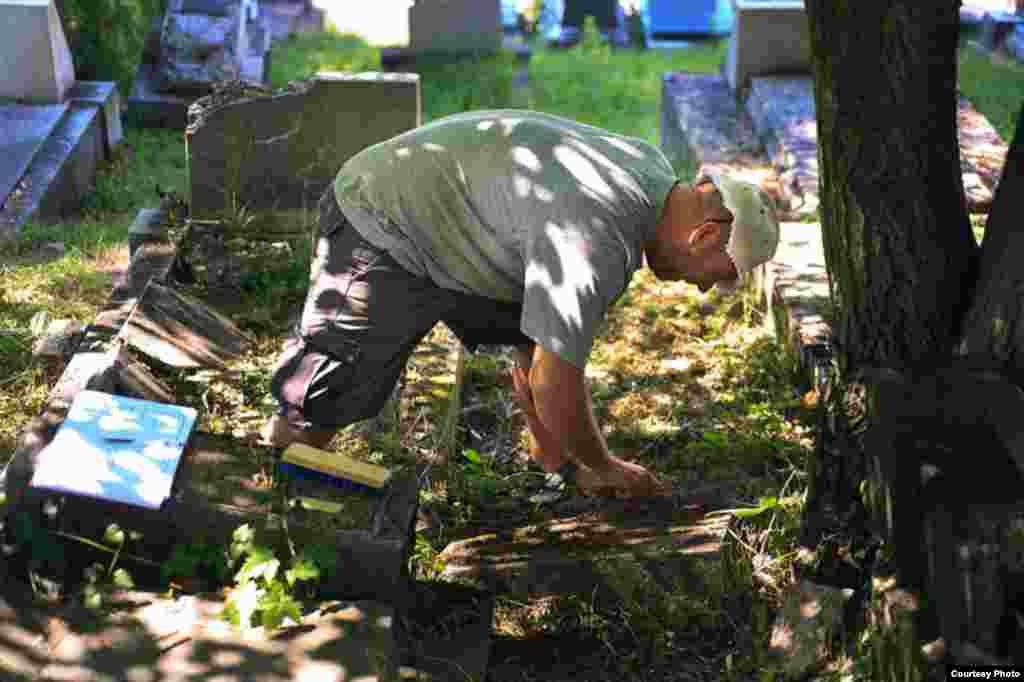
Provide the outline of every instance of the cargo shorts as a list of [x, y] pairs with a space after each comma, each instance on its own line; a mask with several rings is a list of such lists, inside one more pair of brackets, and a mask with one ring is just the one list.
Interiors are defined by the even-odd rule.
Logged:
[[377, 416], [387, 402], [412, 352], [438, 321], [443, 321], [471, 352], [481, 345], [531, 346], [534, 342], [519, 330], [523, 304], [505, 302], [442, 288], [429, 279], [408, 273], [388, 253], [365, 240], [340, 211], [332, 182], [319, 202], [318, 233], [312, 280], [300, 321], [271, 374], [271, 392], [292, 429], [337, 428]]

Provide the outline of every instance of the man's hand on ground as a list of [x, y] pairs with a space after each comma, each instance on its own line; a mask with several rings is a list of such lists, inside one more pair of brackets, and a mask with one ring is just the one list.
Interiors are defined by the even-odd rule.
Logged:
[[628, 498], [650, 497], [668, 493], [668, 486], [642, 466], [612, 456], [609, 461], [607, 467], [600, 471], [581, 467], [577, 476], [577, 485], [586, 492], [595, 493], [611, 489], [617, 495]]

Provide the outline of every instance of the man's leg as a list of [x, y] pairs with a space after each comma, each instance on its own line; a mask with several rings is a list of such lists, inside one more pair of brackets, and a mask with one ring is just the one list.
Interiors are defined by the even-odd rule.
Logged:
[[321, 202], [321, 237], [318, 244], [316, 274], [308, 294], [297, 337], [284, 351], [272, 375], [271, 388], [282, 409], [263, 431], [266, 439], [280, 448], [299, 441], [318, 447], [325, 447], [340, 427], [377, 415], [393, 391], [404, 366], [417, 343], [454, 304], [452, 296], [429, 281], [409, 274], [386, 252], [365, 241], [339, 211], [331, 186]]

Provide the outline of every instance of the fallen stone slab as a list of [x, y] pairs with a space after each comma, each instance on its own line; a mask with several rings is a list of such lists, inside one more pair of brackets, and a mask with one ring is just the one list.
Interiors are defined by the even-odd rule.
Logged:
[[780, 207], [784, 207], [779, 181], [748, 114], [739, 104], [726, 79], [719, 75], [672, 72], [664, 75], [662, 93], [662, 149], [675, 167], [688, 166], [696, 169], [697, 174], [725, 173], [757, 184], [775, 198]]
[[135, 304], [119, 335], [122, 340], [143, 352], [173, 367], [188, 368], [209, 367], [225, 369], [229, 361], [237, 357], [250, 346], [251, 342], [232, 321], [202, 303], [167, 286], [151, 281]]
[[8, 596], [0, 599], [0, 658], [5, 666], [5, 680], [118, 682], [137, 679], [158, 679], [162, 682], [193, 682], [231, 679], [276, 682], [312, 680], [332, 682], [396, 680], [395, 612], [393, 606], [367, 601], [328, 602], [304, 614], [302, 621], [269, 634], [259, 627], [244, 634], [218, 618], [224, 604], [219, 595], [181, 596], [173, 599], [154, 592], [132, 591], [108, 595], [104, 612], [95, 612], [75, 604], [60, 609], [40, 606]]
[[672, 583], [662, 571], [667, 567], [676, 576], [699, 583], [709, 564], [717, 565], [721, 538], [728, 524], [724, 515], [709, 517], [697, 511], [680, 514], [649, 508], [628, 513], [595, 512], [512, 529], [501, 529], [449, 544], [438, 557], [446, 566], [442, 574], [445, 578], [467, 580], [494, 591], [523, 596], [559, 593], [591, 593], [596, 587], [608, 594], [621, 594], [624, 588], [617, 580], [618, 576], [632, 574], [637, 570], [654, 575], [659, 582]]
[[818, 191], [817, 126], [812, 80], [808, 78], [780, 77], [760, 77], [751, 79], [750, 92], [745, 105], [760, 139], [764, 144], [780, 182], [780, 196], [786, 211], [795, 216], [817, 216], [819, 202]]

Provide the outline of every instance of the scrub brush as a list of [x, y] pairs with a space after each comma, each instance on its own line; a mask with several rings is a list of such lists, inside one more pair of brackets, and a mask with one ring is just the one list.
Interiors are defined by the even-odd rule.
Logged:
[[384, 467], [356, 460], [341, 454], [329, 452], [300, 443], [294, 443], [285, 449], [280, 464], [281, 470], [295, 477], [328, 484], [346, 490], [357, 492], [375, 492], [385, 487], [390, 480], [391, 472]]

